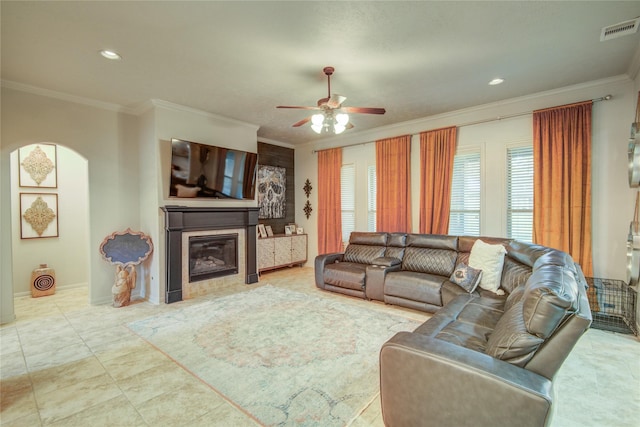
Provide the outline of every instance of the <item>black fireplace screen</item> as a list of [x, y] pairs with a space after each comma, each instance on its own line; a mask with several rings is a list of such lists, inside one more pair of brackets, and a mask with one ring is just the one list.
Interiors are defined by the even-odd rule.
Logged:
[[238, 274], [238, 255], [237, 246], [238, 234], [232, 234], [189, 237], [189, 282], [195, 282], [207, 279], [229, 275]]

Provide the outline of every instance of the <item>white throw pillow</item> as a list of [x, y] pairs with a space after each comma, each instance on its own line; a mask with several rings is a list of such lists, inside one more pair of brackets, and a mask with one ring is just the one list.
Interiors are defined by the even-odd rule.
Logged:
[[486, 243], [478, 238], [471, 249], [468, 265], [476, 269], [480, 269], [483, 272], [479, 286], [483, 289], [496, 293], [498, 295], [504, 295], [504, 291], [500, 289], [501, 278], [506, 250], [501, 244], [491, 245]]

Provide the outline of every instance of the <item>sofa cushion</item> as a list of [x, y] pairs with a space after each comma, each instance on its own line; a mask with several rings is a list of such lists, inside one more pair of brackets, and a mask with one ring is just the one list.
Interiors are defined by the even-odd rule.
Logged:
[[442, 306], [441, 294], [440, 290], [444, 281], [448, 281], [448, 277], [430, 274], [407, 271], [388, 272], [385, 279], [384, 290], [385, 295], [393, 296], [434, 305]]
[[346, 262], [365, 264], [372, 264], [374, 259], [384, 256], [385, 248], [384, 246], [376, 246], [357, 244], [350, 243], [346, 248], [343, 259]]
[[324, 271], [324, 282], [328, 284], [343, 288], [358, 290], [364, 289], [365, 283], [365, 277], [366, 265], [362, 264], [346, 262], [339, 262], [341, 263], [326, 264]]
[[576, 309], [578, 298], [578, 285], [572, 271], [564, 267], [553, 265], [547, 265], [538, 268], [534, 271], [525, 287], [522, 299], [523, 305], [523, 317], [527, 330], [531, 333], [546, 339], [554, 332], [569, 310]]
[[491, 245], [486, 243], [479, 238], [474, 244], [471, 251], [468, 264], [474, 268], [482, 270], [483, 274], [480, 283], [480, 287], [500, 295], [505, 292], [499, 290], [504, 262], [504, 257], [506, 250], [502, 244]]
[[538, 336], [530, 334], [527, 330], [523, 316], [523, 301], [519, 301], [507, 310], [498, 321], [493, 331], [490, 335], [487, 343], [486, 354], [522, 367], [528, 362], [544, 340]]
[[402, 266], [402, 270], [432, 274], [449, 277], [454, 270], [457, 257], [457, 252], [452, 250], [416, 247], [408, 247], [405, 251]]
[[356, 244], [378, 246], [387, 246], [388, 233], [368, 232], [351, 232], [349, 242], [351, 244]]
[[525, 283], [530, 276], [532, 271], [531, 267], [525, 264], [523, 264], [512, 258], [509, 252], [504, 259], [504, 265], [500, 287], [508, 293], [512, 293], [516, 288]]
[[474, 268], [462, 263], [458, 263], [449, 280], [462, 288], [469, 293], [473, 293], [480, 281], [482, 274], [482, 270], [474, 269]]

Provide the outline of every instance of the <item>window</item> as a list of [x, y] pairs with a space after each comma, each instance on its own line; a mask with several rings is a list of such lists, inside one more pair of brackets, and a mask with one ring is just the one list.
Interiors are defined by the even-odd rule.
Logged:
[[376, 214], [377, 192], [376, 169], [376, 165], [370, 165], [367, 170], [368, 178], [368, 207], [367, 226], [368, 231], [372, 232], [376, 232]]
[[348, 243], [351, 232], [355, 230], [355, 164], [346, 164], [341, 167], [341, 196], [342, 240], [345, 245]]
[[507, 149], [507, 235], [509, 238], [516, 239], [528, 242], [532, 242], [533, 212], [533, 151], [532, 147], [515, 147]]
[[480, 178], [480, 152], [468, 153], [456, 154], [454, 161], [449, 226], [449, 234], [454, 235], [471, 235], [476, 236], [480, 235], [480, 195], [481, 191]]

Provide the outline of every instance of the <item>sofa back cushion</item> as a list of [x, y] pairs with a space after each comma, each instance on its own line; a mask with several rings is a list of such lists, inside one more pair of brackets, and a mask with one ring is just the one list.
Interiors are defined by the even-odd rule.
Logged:
[[519, 262], [507, 254], [504, 259], [504, 264], [500, 287], [510, 294], [517, 288], [522, 285], [528, 280], [532, 273], [532, 268], [529, 266]]
[[554, 265], [548, 265], [535, 269], [524, 288], [523, 303], [523, 318], [528, 331], [542, 338], [546, 339], [553, 333], [569, 312], [575, 312], [578, 304], [578, 285], [573, 272], [566, 267]]
[[521, 300], [513, 305], [505, 312], [497, 323], [487, 342], [486, 354], [513, 364], [522, 367], [532, 358], [538, 348], [544, 341], [544, 339], [529, 333], [525, 324], [523, 314], [523, 301]]
[[387, 233], [363, 232], [352, 232], [350, 236], [350, 240], [343, 257], [343, 261], [362, 264], [372, 264], [374, 259], [384, 256], [388, 236]]
[[454, 270], [457, 257], [457, 252], [452, 250], [412, 247], [408, 247], [405, 251], [402, 264], [402, 269], [415, 272], [434, 274], [449, 277]]
[[498, 322], [487, 343], [487, 354], [523, 367], [533, 356], [541, 344], [552, 335], [568, 315], [576, 311], [578, 307], [579, 299], [578, 283], [570, 266], [544, 265], [534, 270], [525, 285], [517, 288], [513, 292], [508, 298], [505, 305], [505, 312]]
[[350, 244], [347, 247], [343, 259], [344, 262], [349, 262], [363, 264], [373, 264], [374, 259], [384, 256], [385, 250], [385, 246], [375, 246], [356, 244]]
[[407, 241], [407, 235], [404, 233], [390, 233], [388, 236], [387, 247], [385, 253], [385, 257], [396, 258], [402, 260]]

